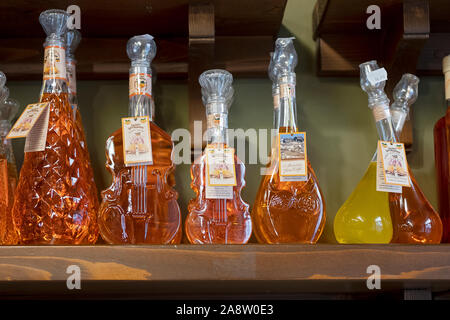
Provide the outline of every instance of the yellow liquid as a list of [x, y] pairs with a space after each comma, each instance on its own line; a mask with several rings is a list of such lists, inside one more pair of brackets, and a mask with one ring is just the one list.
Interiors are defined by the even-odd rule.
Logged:
[[376, 162], [371, 162], [364, 176], [352, 193], [337, 212], [334, 221], [334, 231], [337, 242], [346, 244], [355, 243], [389, 243], [393, 235], [393, 230], [388, 198], [388, 193], [376, 191]]

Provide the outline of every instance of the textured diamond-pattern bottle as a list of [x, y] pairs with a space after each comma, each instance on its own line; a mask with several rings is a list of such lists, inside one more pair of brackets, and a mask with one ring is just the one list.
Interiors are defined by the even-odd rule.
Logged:
[[20, 244], [80, 244], [95, 243], [98, 236], [98, 230], [96, 220], [95, 201], [92, 197], [89, 175], [83, 154], [68, 98], [66, 75], [64, 40], [68, 15], [64, 10], [49, 10], [41, 13], [39, 20], [46, 33], [43, 85], [40, 102], [49, 102], [49, 120], [45, 148], [42, 152], [26, 152], [15, 195], [13, 211], [13, 218], [18, 231]]
[[[122, 128], [118, 129], [107, 139], [106, 146], [107, 169], [112, 175], [112, 183], [110, 187], [102, 192], [102, 200], [98, 217], [100, 231], [104, 240], [112, 244], [173, 244], [181, 242], [181, 213], [177, 202], [178, 194], [173, 188], [173, 183], [167, 182], [174, 169], [172, 158], [173, 144], [171, 136], [150, 120], [150, 127], [153, 161], [152, 165], [144, 165], [126, 166], [124, 162]], [[127, 54], [131, 60], [130, 77], [129, 117], [148, 116], [152, 121], [153, 101], [151, 96], [152, 74], [150, 64], [156, 53], [156, 45], [151, 35], [140, 35], [130, 39], [127, 44]]]

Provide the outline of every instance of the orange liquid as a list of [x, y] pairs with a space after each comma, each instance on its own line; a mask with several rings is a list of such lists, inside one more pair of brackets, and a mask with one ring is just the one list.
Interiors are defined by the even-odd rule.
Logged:
[[446, 134], [445, 117], [442, 117], [436, 124], [434, 128], [435, 157], [435, 161], [437, 177], [437, 184], [439, 212], [443, 225], [443, 233], [442, 242], [446, 243], [450, 241], [450, 206], [449, 191], [450, 177], [449, 172], [448, 149]]
[[[252, 216], [254, 223], [254, 229], [258, 242], [271, 244], [280, 243], [316, 243], [323, 231], [326, 216], [324, 200], [313, 169], [307, 160], [308, 173], [306, 181], [280, 181], [278, 157], [278, 138], [274, 155], [269, 166], [270, 174], [265, 175], [261, 182], [252, 212]], [[278, 131], [283, 134], [296, 131], [290, 127], [281, 127]]]
[[7, 160], [0, 156], [0, 245], [13, 245], [18, 243], [18, 236], [13, 222], [12, 213], [13, 198], [17, 182], [17, 173], [15, 165], [12, 163], [8, 163]]
[[191, 187], [197, 196], [189, 202], [188, 209], [189, 213], [186, 219], [185, 230], [188, 240], [194, 244], [244, 244], [248, 242], [252, 232], [252, 224], [249, 212], [249, 206], [241, 199], [241, 191], [245, 184], [245, 165], [235, 155], [236, 186], [233, 186], [233, 199], [206, 199], [206, 156], [204, 153], [191, 167]]
[[98, 221], [101, 234], [104, 240], [112, 244], [175, 244], [180, 242], [182, 234], [180, 209], [177, 202], [178, 194], [173, 188], [173, 184], [168, 183], [168, 179], [174, 169], [174, 165], [171, 159], [173, 144], [170, 136], [155, 124], [150, 122], [153, 161], [153, 165], [126, 167], [124, 163], [123, 154], [122, 129], [117, 130], [108, 139], [106, 143], [107, 170], [112, 174], [112, 183], [110, 187], [101, 193], [102, 199], [98, 217]]
[[87, 174], [87, 178], [90, 182], [90, 189], [91, 199], [93, 199], [93, 203], [95, 212], [98, 212], [99, 205], [98, 196], [98, 192], [94, 178], [93, 170], [91, 164], [90, 155], [87, 146], [84, 129], [82, 124], [82, 120], [81, 115], [78, 108], [76, 109], [75, 124], [75, 128], [79, 137], [79, 143], [83, 154], [83, 158], [87, 160], [83, 163], [85, 163], [85, 167]]
[[13, 211], [13, 218], [19, 234], [19, 241], [23, 244], [92, 244], [96, 242], [98, 235], [98, 229], [96, 221], [95, 200], [92, 196], [91, 189], [91, 183], [86, 167], [86, 160], [80, 146], [79, 139], [66, 93], [60, 94], [44, 93], [40, 102], [50, 102], [50, 116], [45, 151], [26, 153], [15, 195]]
[[308, 181], [281, 182], [279, 178], [278, 167], [273, 175], [265, 175], [260, 185], [252, 212], [252, 216], [254, 223], [255, 234], [259, 242], [272, 244], [279, 243], [316, 243], [322, 233], [325, 222], [325, 205], [323, 201], [323, 197], [314, 172], [308, 160]]
[[393, 235], [391, 243], [435, 244], [440, 243], [443, 229], [441, 220], [438, 214], [432, 207], [418, 186], [416, 180], [409, 169], [410, 181], [411, 187], [402, 187], [402, 193], [389, 193], [389, 203], [393, 228]]

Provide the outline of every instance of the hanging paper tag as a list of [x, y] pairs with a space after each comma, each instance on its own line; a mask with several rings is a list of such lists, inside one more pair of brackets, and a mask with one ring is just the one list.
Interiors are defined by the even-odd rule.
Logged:
[[55, 46], [45, 46], [44, 61], [43, 80], [54, 79], [61, 79], [65, 80], [66, 78], [65, 47]]
[[402, 193], [402, 186], [394, 185], [389, 185], [384, 182], [383, 165], [381, 160], [380, 159], [380, 153], [378, 150], [377, 155], [377, 160], [376, 167], [377, 165], [376, 176], [376, 191], [382, 192], [397, 193]]
[[123, 149], [125, 166], [149, 165], [153, 164], [152, 151], [149, 117], [147, 116], [140, 117], [134, 117], [122, 118]]
[[403, 143], [394, 143], [382, 141], [378, 141], [378, 162], [381, 162], [380, 170], [382, 168], [384, 179], [384, 183], [391, 185], [410, 187], [410, 182], [407, 163], [406, 155]]
[[145, 95], [149, 97], [152, 97], [152, 77], [150, 74], [140, 73], [134, 73], [136, 74], [131, 74], [129, 78], [129, 97], [131, 97], [135, 95]]
[[6, 139], [22, 138], [26, 138], [25, 148], [24, 152], [30, 152], [43, 151], [45, 148], [47, 135], [50, 110], [49, 103], [37, 103], [35, 104], [31, 104], [27, 106], [6, 137]]
[[237, 186], [236, 177], [234, 155], [234, 148], [212, 148], [208, 147], [205, 149], [207, 170], [206, 171], [207, 175], [206, 194], [206, 199], [233, 199], [233, 186]]
[[376, 84], [387, 80], [387, 72], [384, 67], [379, 69], [375, 70], [367, 74], [367, 78], [371, 85], [376, 85]]
[[306, 132], [298, 132], [294, 133], [279, 133], [279, 170], [280, 180], [285, 181], [305, 181], [307, 177], [307, 163], [306, 140]]

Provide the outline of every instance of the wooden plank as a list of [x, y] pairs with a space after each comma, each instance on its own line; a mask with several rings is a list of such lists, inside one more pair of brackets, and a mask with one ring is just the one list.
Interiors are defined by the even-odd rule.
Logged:
[[0, 295], [22, 294], [35, 295], [74, 294], [67, 289], [65, 283], [68, 276], [66, 272], [68, 265], [80, 266], [82, 292], [92, 294], [140, 294], [153, 296], [199, 294], [282, 294], [356, 292], [372, 294], [376, 291], [369, 290], [366, 285], [368, 277], [367, 266], [378, 265], [381, 271], [381, 292], [400, 291], [404, 289], [428, 289], [434, 292], [444, 292], [450, 290], [450, 245], [309, 245], [228, 245], [127, 246], [13, 246], [0, 248]]

